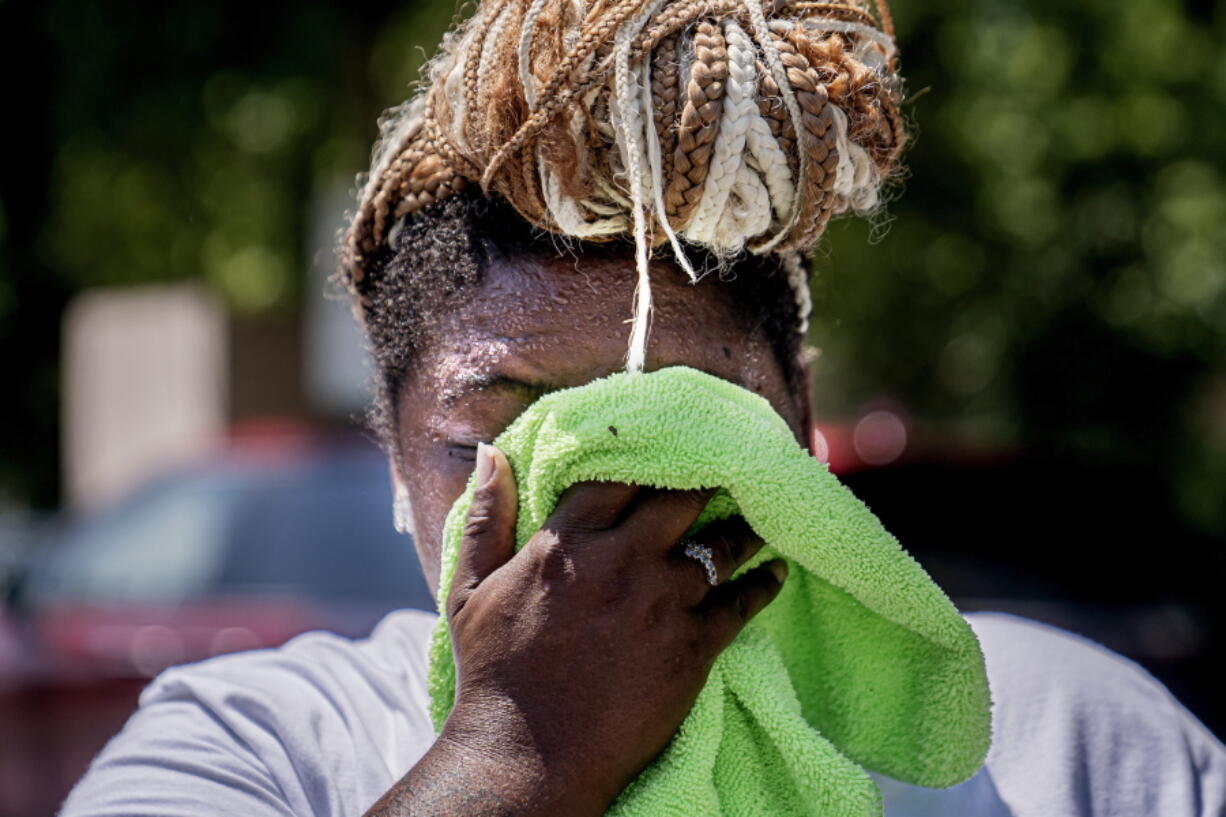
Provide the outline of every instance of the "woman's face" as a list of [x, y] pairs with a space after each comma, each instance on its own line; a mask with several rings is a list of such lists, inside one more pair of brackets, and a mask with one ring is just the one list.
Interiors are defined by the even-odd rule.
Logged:
[[[398, 400], [397, 432], [403, 472], [396, 475], [411, 495], [416, 544], [430, 589], [437, 594], [442, 527], [448, 510], [463, 491], [473, 466], [477, 442], [490, 442], [538, 397], [555, 390], [576, 386], [623, 369], [629, 334], [635, 274], [626, 260], [578, 260], [568, 256], [554, 259], [529, 257], [490, 262], [475, 297], [438, 319], [403, 380]], [[657, 262], [652, 269], [654, 312], [648, 344], [646, 370], [681, 364], [711, 373], [763, 395], [786, 420], [802, 444], [807, 442], [803, 428], [807, 396], [793, 397], [767, 337], [736, 310], [730, 287], [713, 275], [692, 286], [678, 266]]]

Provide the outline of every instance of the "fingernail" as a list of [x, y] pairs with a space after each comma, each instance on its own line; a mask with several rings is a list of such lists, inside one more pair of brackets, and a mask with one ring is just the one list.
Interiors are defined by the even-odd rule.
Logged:
[[778, 582], [782, 585], [788, 574], [788, 569], [786, 561], [780, 559], [770, 562], [768, 566], [770, 570]]
[[474, 481], [476, 488], [483, 488], [491, 481], [495, 470], [495, 463], [493, 453], [493, 447], [480, 441], [477, 446], [475, 476]]

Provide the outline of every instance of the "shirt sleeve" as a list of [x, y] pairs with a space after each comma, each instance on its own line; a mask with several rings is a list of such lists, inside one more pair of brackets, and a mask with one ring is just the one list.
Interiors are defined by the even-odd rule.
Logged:
[[1090, 641], [1060, 630], [1005, 614], [978, 614], [967, 616], [983, 646], [993, 701], [993, 741], [986, 766], [993, 784], [1013, 817], [1049, 817], [1053, 815], [1160, 815], [1164, 817], [1218, 817], [1226, 813], [1226, 748], [1160, 682], [1134, 663]]
[[210, 817], [221, 814], [241, 814], [250, 817], [288, 817], [294, 814], [268, 769], [241, 740], [198, 701], [170, 698], [156, 698], [137, 710], [120, 734], [110, 741], [62, 806], [61, 817]]

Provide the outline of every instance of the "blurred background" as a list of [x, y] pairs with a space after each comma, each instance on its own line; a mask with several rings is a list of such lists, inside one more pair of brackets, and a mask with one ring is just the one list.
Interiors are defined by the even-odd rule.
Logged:
[[[316, 626], [360, 636], [393, 607], [430, 606], [408, 538], [392, 531], [386, 465], [362, 425], [367, 371], [346, 304], [327, 285], [334, 241], [384, 108], [403, 100], [455, 10], [451, 0], [409, 2], [173, 0], [153, 7], [85, 0], [0, 1], [0, 59], [9, 78], [0, 192], [0, 588], [0, 817], [46, 817], [130, 710], [143, 682], [169, 664], [273, 644]], [[1007, 610], [1078, 631], [1142, 663], [1220, 736], [1226, 728], [1218, 655], [1226, 632], [1226, 174], [1226, 2], [1161, 0], [898, 0], [894, 9], [909, 83], [910, 171], [883, 219], [834, 223], [815, 266], [814, 394], [830, 463], [964, 608]]]

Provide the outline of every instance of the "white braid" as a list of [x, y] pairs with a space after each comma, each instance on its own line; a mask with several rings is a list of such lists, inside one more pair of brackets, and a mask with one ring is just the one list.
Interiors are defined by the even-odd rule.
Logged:
[[624, 222], [624, 207], [617, 204], [609, 204], [591, 199], [585, 199], [580, 202], [585, 209], [597, 215], [604, 216], [613, 216], [617, 215], [622, 217]]
[[870, 212], [877, 205], [880, 183], [877, 168], [865, 150], [848, 137], [848, 118], [839, 106], [830, 105], [833, 116], [839, 158], [834, 189], [840, 200], [833, 209], [837, 213], [845, 212], [849, 208], [858, 213]]
[[761, 174], [769, 192], [768, 208], [773, 206], [777, 219], [785, 224], [791, 217], [795, 194], [791, 174], [786, 155], [774, 137], [769, 125], [761, 115], [752, 116], [747, 137], [748, 163]]
[[518, 46], [518, 65], [521, 85], [523, 90], [529, 111], [536, 111], [536, 79], [531, 69], [531, 47], [537, 22], [547, 0], [532, 0], [521, 25], [520, 40]]
[[448, 56], [445, 61], [435, 63], [433, 73], [434, 82], [442, 87], [442, 94], [451, 111], [448, 136], [461, 152], [467, 149], [468, 141], [465, 136], [463, 124], [467, 119], [467, 100], [464, 88], [464, 63], [476, 37], [476, 27], [472, 26], [465, 30], [463, 38], [458, 47], [451, 51], [444, 51]]
[[[792, 196], [791, 177], [786, 158], [761, 114], [754, 98], [745, 113], [746, 133], [745, 153], [737, 170], [733, 187], [717, 228], [721, 243], [738, 252], [742, 248], [746, 238], [764, 233], [770, 228], [772, 207], [771, 184], [786, 191], [780, 195], [790, 205]], [[732, 63], [752, 85], [756, 96], [758, 79], [756, 54], [752, 40], [740, 26], [728, 30], [729, 54], [739, 56]], [[741, 62], [741, 57], [751, 61], [746, 64]], [[759, 172], [768, 177], [765, 183]]]
[[687, 238], [727, 253], [738, 251], [745, 237], [721, 235], [718, 229], [722, 213], [737, 178], [737, 170], [740, 165], [751, 118], [757, 115], [755, 94], [756, 88], [755, 54], [752, 43], [741, 28], [733, 20], [724, 20], [728, 59], [728, 71], [720, 123], [701, 198], [695, 212], [683, 233]]
[[766, 231], [770, 225], [771, 204], [768, 190], [757, 173], [745, 164], [740, 164], [737, 169], [733, 186], [719, 220], [716, 232], [731, 249], [739, 250], [743, 245], [745, 236], [757, 235]]
[[809, 286], [809, 271], [807, 259], [801, 252], [790, 252], [782, 254], [781, 262], [797, 305], [798, 325], [798, 331], [802, 338], [807, 334], [812, 308], [812, 301]]
[[503, 5], [487, 32], [486, 36], [481, 44], [481, 53], [478, 63], [478, 74], [481, 79], [490, 76], [498, 49], [495, 47], [501, 35], [501, 31], [507, 24], [513, 4], [508, 2]]
[[639, 145], [643, 127], [639, 124], [636, 84], [642, 80], [641, 70], [631, 70], [630, 52], [633, 39], [664, 0], [650, 0], [636, 18], [619, 29], [615, 38], [614, 54], [615, 103], [612, 107], [618, 120], [619, 146], [631, 192], [631, 210], [638, 277], [630, 342], [626, 360], [626, 371], [633, 373], [641, 372], [645, 364], [647, 338], [652, 304], [649, 268], [649, 253], [644, 212], [644, 157]]

